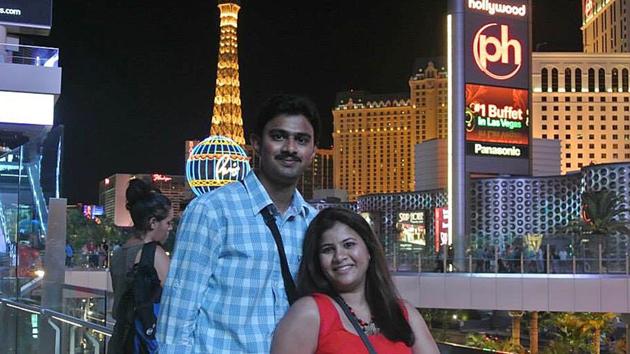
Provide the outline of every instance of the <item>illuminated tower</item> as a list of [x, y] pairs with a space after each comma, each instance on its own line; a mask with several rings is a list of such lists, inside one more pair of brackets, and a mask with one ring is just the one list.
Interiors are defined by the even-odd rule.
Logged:
[[241, 110], [240, 89], [237, 43], [237, 32], [238, 12], [240, 8], [240, 0], [219, 0], [218, 7], [220, 11], [220, 37], [216, 84], [213, 111], [210, 134], [229, 137], [239, 144], [245, 145]]

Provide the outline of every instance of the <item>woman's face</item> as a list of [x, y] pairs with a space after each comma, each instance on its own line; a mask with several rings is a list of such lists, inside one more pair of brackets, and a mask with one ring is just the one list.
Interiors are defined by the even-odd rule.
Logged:
[[321, 237], [319, 251], [319, 258], [322, 272], [329, 281], [335, 290], [341, 293], [365, 288], [366, 273], [370, 262], [370, 255], [366, 245], [361, 236], [348, 226], [340, 222], [336, 222], [333, 227], [324, 232]]
[[168, 214], [168, 216], [160, 221], [155, 220], [153, 227], [152, 233], [152, 237], [153, 241], [158, 241], [156, 242], [164, 243], [168, 237], [169, 233], [172, 229], [172, 224], [174, 216], [173, 214], [173, 210], [171, 209]]

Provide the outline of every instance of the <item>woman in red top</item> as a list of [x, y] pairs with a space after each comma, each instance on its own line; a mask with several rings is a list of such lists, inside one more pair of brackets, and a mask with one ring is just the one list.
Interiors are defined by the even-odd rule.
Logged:
[[338, 295], [348, 306], [377, 353], [381, 354], [422, 353], [440, 353], [423, 319], [416, 309], [398, 297], [389, 273], [382, 247], [366, 221], [356, 213], [340, 208], [330, 208], [321, 211], [311, 223], [306, 233], [303, 248], [303, 256], [298, 276], [298, 291], [304, 296], [293, 305], [276, 329], [272, 345], [272, 354], [315, 353], [319, 354], [338, 353], [369, 353], [366, 347], [341, 308], [332, 298]]

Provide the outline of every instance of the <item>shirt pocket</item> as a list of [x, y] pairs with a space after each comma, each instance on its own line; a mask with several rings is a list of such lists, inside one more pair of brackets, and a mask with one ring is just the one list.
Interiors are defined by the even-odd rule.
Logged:
[[271, 262], [276, 250], [274, 241], [271, 235], [268, 235], [267, 229], [265, 225], [258, 225], [250, 223], [245, 223], [241, 225], [228, 225], [226, 228], [226, 238], [219, 255], [220, 261], [245, 265], [253, 263], [259, 266], [265, 262]]

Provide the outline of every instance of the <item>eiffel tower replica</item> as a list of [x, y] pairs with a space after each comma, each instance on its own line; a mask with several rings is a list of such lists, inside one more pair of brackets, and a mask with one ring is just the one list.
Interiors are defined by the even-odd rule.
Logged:
[[222, 135], [230, 138], [240, 145], [245, 146], [241, 106], [238, 55], [238, 42], [237, 33], [238, 13], [240, 9], [240, 0], [218, 0], [218, 6], [220, 13], [220, 36], [216, 83], [210, 135]]

